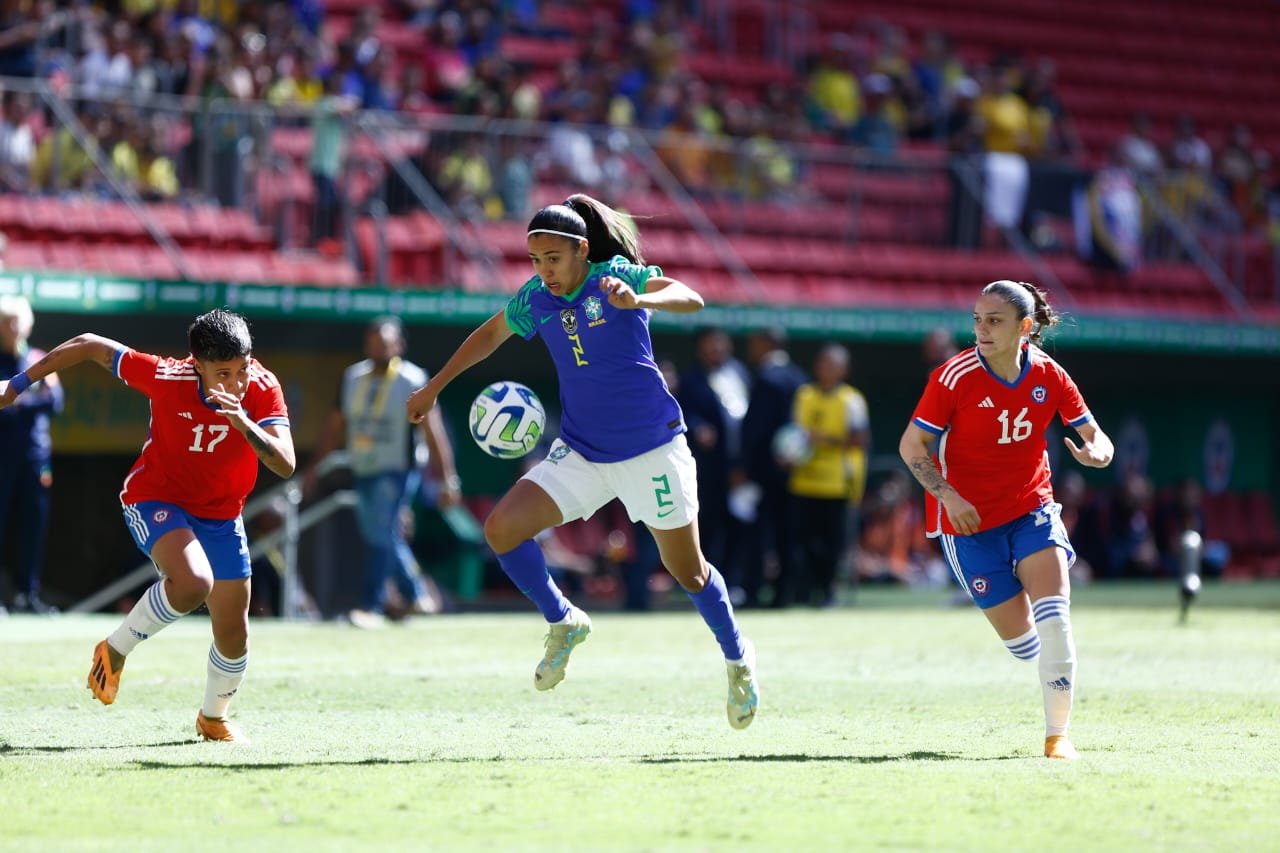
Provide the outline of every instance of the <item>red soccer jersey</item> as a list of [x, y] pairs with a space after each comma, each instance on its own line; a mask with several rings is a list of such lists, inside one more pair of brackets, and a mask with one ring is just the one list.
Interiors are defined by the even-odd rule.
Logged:
[[[208, 403], [192, 357], [175, 359], [125, 349], [117, 354], [114, 373], [127, 385], [144, 393], [151, 401], [150, 433], [140, 456], [125, 479], [120, 499], [125, 505], [149, 500], [173, 503], [199, 518], [229, 520], [238, 517], [256, 481], [259, 460], [245, 437]], [[248, 388], [240, 404], [250, 419], [263, 426], [290, 423], [281, 388], [275, 376], [254, 359], [250, 359]]]
[[[945, 479], [977, 509], [983, 530], [999, 526], [1031, 512], [1053, 499], [1045, 433], [1056, 412], [1068, 426], [1079, 427], [1092, 418], [1075, 384], [1063, 368], [1039, 348], [1024, 344], [1022, 374], [1011, 385], [991, 372], [975, 348], [959, 353], [933, 371], [912, 418], [913, 424], [939, 437], [937, 462]], [[939, 501], [927, 494], [926, 512], [930, 535], [957, 534]]]

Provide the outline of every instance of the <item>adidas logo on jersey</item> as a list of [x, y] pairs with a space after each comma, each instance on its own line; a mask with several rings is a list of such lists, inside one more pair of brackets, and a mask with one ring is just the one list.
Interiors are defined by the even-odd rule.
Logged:
[[192, 413], [184, 411], [185, 412], [179, 412], [179, 416], [189, 420], [193, 420]]
[[980, 408], [994, 408], [994, 403], [988, 395], [979, 405]]

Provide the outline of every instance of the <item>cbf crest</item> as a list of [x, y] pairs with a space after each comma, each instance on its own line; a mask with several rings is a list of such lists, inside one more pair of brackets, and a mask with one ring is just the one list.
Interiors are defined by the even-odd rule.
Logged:
[[575, 309], [564, 309], [559, 313], [563, 328], [566, 334], [571, 336], [576, 334], [578, 330], [578, 323]]
[[594, 296], [590, 296], [585, 300], [584, 307], [585, 314], [589, 322], [589, 326], [593, 326], [600, 322], [603, 314], [602, 304], [599, 298]]
[[1038, 404], [1046, 402], [1047, 397], [1047, 390], [1045, 386], [1041, 385], [1037, 385], [1032, 389], [1031, 396], [1034, 402]]

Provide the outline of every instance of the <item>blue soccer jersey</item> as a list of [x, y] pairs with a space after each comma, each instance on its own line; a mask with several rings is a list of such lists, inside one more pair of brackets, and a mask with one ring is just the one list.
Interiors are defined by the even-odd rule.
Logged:
[[562, 411], [561, 437], [568, 446], [592, 462], [618, 462], [664, 445], [686, 430], [681, 410], [667, 387], [653, 356], [648, 311], [614, 308], [599, 287], [602, 277], [613, 276], [626, 282], [640, 295], [650, 277], [663, 275], [659, 267], [634, 265], [620, 255], [606, 262], [592, 264], [582, 287], [563, 299], [549, 292], [537, 275], [525, 283], [504, 309], [507, 323], [514, 332], [529, 341], [540, 334], [550, 352], [558, 375]]

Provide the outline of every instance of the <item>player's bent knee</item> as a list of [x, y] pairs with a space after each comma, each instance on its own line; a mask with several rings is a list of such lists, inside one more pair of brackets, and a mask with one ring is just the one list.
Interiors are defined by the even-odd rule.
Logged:
[[509, 551], [512, 547], [506, 547], [507, 540], [502, 520], [495, 511], [487, 517], [483, 525], [483, 533], [486, 542], [494, 552], [500, 554]]
[[495, 509], [485, 520], [483, 529], [485, 540], [496, 554], [504, 554], [519, 546], [521, 542], [531, 537], [521, 534], [517, 525], [513, 524], [505, 513]]
[[182, 612], [189, 612], [195, 609], [207, 599], [213, 588], [214, 580], [212, 576], [201, 573], [191, 573], [182, 577], [170, 576], [170, 582], [172, 587], [168, 592], [171, 603]]

